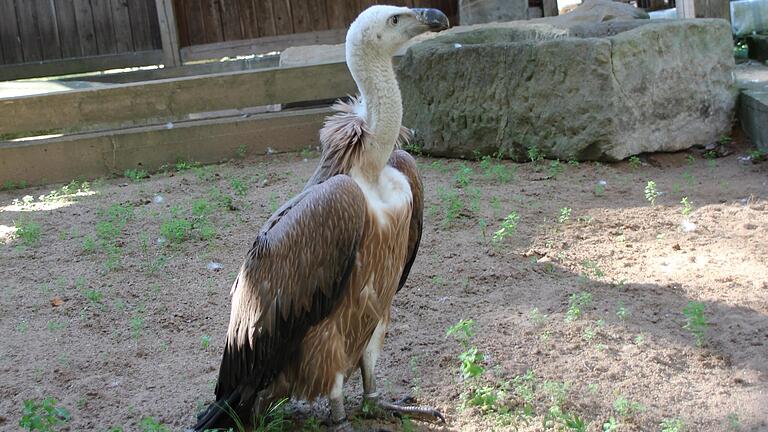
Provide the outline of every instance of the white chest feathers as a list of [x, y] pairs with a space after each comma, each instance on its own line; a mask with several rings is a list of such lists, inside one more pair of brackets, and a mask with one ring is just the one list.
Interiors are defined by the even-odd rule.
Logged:
[[373, 183], [360, 174], [355, 167], [350, 174], [360, 187], [366, 199], [369, 209], [379, 224], [383, 225], [394, 222], [391, 218], [397, 218], [403, 216], [410, 217], [410, 208], [412, 204], [412, 194], [408, 180], [401, 172], [390, 166], [385, 166], [380, 175], [377, 182]]

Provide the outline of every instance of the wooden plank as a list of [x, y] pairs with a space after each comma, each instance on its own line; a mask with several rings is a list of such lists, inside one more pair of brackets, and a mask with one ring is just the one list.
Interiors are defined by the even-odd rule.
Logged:
[[678, 18], [682, 19], [695, 18], [695, 0], [678, 0], [677, 9]]
[[327, 11], [326, 5], [327, 1], [338, 1], [336, 0], [310, 0], [308, 4], [311, 31], [329, 30], [328, 19], [326, 15]]
[[173, 0], [173, 3], [177, 25], [180, 47], [189, 46], [187, 17], [188, 13], [188, 0]]
[[127, 53], [103, 56], [83, 57], [42, 62], [26, 63], [0, 66], [0, 81], [7, 80], [48, 76], [54, 76], [136, 66], [154, 65], [162, 63], [162, 50]]
[[205, 31], [206, 43], [212, 43], [225, 41], [224, 40], [223, 32], [218, 0], [202, 0], [202, 14]]
[[155, 81], [147, 83], [121, 84], [105, 88], [77, 90], [43, 95], [0, 99], [0, 118], [14, 118], [13, 122], [0, 122], [0, 134], [67, 128], [75, 126], [110, 124], [147, 119], [165, 118], [193, 113], [285, 103], [331, 99], [354, 93], [357, 88], [344, 62], [305, 67], [287, 68], [275, 68]]
[[724, 19], [730, 22], [730, 4], [728, 0], [694, 0], [695, 8], [695, 14], [696, 18], [719, 18]]
[[542, 10], [543, 16], [547, 17], [552, 16], [557, 16], [559, 13], [558, 7], [557, 0], [542, 0]]
[[186, 47], [181, 49], [181, 58], [183, 62], [231, 57], [280, 51], [292, 46], [327, 44], [335, 44], [344, 43], [346, 30], [340, 29], [314, 32], [265, 37], [256, 39], [227, 42]]
[[259, 37], [273, 36], [277, 35], [276, 26], [273, 10], [272, 0], [253, 0], [256, 16], [257, 23], [258, 25]]
[[79, 36], [75, 8], [75, 4], [70, 1], [65, 2], [57, 2], [55, 5], [56, 18], [62, 58], [67, 59], [67, 58], [82, 57], [82, 49]]
[[16, 10], [14, 0], [0, 0], [0, 48], [3, 52], [4, 59], [4, 63], [9, 64], [19, 63], [23, 62], [23, 53], [16, 16]]
[[329, 29], [339, 29], [346, 28], [349, 24], [347, 16], [348, 1], [334, 0], [326, 1], [326, 13]]
[[188, 41], [189, 45], [181, 45], [184, 46], [189, 46], [205, 44], [206, 40], [205, 27], [203, 21], [202, 0], [188, 0], [187, 7]]
[[40, 36], [42, 56], [44, 60], [50, 60], [59, 59], [62, 57], [58, 32], [58, 28], [54, 4], [54, 0], [34, 0], [34, 4], [38, 21], [38, 29]]
[[258, 28], [258, 24], [256, 16], [256, 12], [253, 0], [236, 0], [238, 3], [239, 16], [242, 39], [251, 39], [259, 37]]
[[120, 53], [133, 51], [134, 49], [133, 39], [132, 35], [129, 10], [127, 0], [110, 0], [110, 6], [114, 31], [116, 52]]
[[202, 120], [180, 123], [170, 130], [163, 125], [97, 133], [61, 137], [36, 141], [16, 142], [0, 142], [0, 182], [23, 180], [32, 185], [69, 181], [77, 177], [96, 178], [116, 174], [121, 175], [126, 169], [139, 167], [151, 171], [159, 170], [162, 165], [171, 164], [180, 158], [203, 163], [214, 163], [233, 158], [243, 148], [248, 155], [288, 152], [297, 152], [305, 148], [319, 146], [318, 131], [331, 111], [328, 107], [285, 112], [261, 114], [246, 117]]
[[150, 34], [150, 39], [152, 44], [151, 49], [162, 49], [162, 44], [159, 25], [157, 17], [158, 17], [158, 12], [156, 8], [155, 0], [147, 0], [147, 9], [148, 19]]
[[179, 44], [174, 12], [172, 0], [156, 0], [156, 9], [158, 12], [158, 21], [160, 28], [163, 51], [163, 64], [167, 67], [177, 67], [181, 65]]
[[81, 50], [81, 55], [86, 56], [94, 56], [98, 55], [98, 48], [95, 33], [92, 10], [91, 9], [89, 0], [73, 0], [76, 18], [76, 22]]
[[116, 45], [116, 40], [114, 30], [110, 5], [109, 0], [91, 0], [91, 7], [93, 12], [95, 33], [98, 51], [100, 55], [113, 54], [117, 52]]
[[224, 40], [238, 40], [243, 39], [243, 35], [238, 2], [237, 0], [225, 0], [219, 2], [223, 35]]
[[[312, 25], [309, 8], [307, 0], [290, 0], [290, 7], [294, 33], [304, 33], [313, 31]], [[318, 0], [311, 0], [316, 1]]]
[[290, 0], [272, 0], [273, 14], [275, 25], [276, 35], [282, 35], [295, 33], [293, 26], [293, 19], [291, 13], [291, 9]]
[[29, 0], [16, 2], [18, 24], [20, 32], [23, 55], [25, 62], [39, 61], [43, 60], [42, 50], [39, 32], [37, 22], [37, 14], [35, 8], [34, 2]]
[[132, 37], [134, 44], [134, 50], [139, 51], [153, 49], [153, 44], [149, 20], [155, 18], [148, 15], [147, 0], [128, 0], [128, 6], [131, 24]]

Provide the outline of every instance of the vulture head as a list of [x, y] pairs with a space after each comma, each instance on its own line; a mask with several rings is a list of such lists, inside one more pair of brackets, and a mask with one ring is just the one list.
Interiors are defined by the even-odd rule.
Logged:
[[427, 9], [377, 5], [364, 10], [351, 25], [347, 34], [346, 41], [347, 56], [351, 55], [350, 50], [363, 50], [369, 55], [376, 54], [391, 58], [409, 39], [429, 31], [440, 31], [448, 28], [449, 24], [448, 19], [444, 13], [436, 9]]

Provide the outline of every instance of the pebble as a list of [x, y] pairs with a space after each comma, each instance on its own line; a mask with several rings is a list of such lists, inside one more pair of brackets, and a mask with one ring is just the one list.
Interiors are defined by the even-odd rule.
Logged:
[[695, 224], [687, 220], [683, 220], [681, 223], [681, 228], [683, 232], [691, 232], [695, 231], [697, 227], [696, 226]]
[[152, 201], [156, 204], [160, 204], [164, 202], [165, 200], [163, 196], [159, 195], [155, 195]]
[[213, 262], [209, 262], [206, 267], [207, 267], [208, 270], [214, 271], [218, 271], [222, 269], [223, 269], [223, 265], [221, 263]]

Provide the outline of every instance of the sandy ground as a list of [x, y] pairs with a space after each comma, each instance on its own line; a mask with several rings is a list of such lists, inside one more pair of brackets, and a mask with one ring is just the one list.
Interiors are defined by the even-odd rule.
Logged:
[[[744, 165], [737, 158], [749, 149], [737, 142], [730, 156], [707, 161], [700, 151], [642, 157], [641, 165], [584, 163], [574, 166], [563, 162], [553, 178], [549, 161], [530, 164], [468, 162], [418, 158], [426, 186], [426, 226], [420, 252], [406, 288], [397, 297], [378, 377], [386, 393], [395, 398], [411, 392], [422, 403], [439, 407], [449, 419], [446, 427], [359, 419], [360, 385], [357, 373], [345, 388], [354, 424], [362, 430], [428, 428], [468, 431], [505, 430], [569, 430], [566, 420], [582, 419], [585, 430], [658, 431], [663, 419], [678, 419], [690, 431], [768, 431], [768, 163]], [[64, 430], [106, 430], [117, 425], [135, 431], [146, 416], [177, 430], [192, 423], [196, 411], [211, 400], [228, 319], [230, 283], [259, 228], [276, 206], [300, 190], [317, 161], [317, 154], [256, 156], [219, 165], [157, 175], [135, 182], [123, 178], [98, 181], [49, 195], [54, 186], [0, 192], [0, 430], [18, 430], [24, 400], [53, 397], [72, 414]], [[485, 372], [473, 381], [460, 378], [460, 344], [445, 331], [461, 319], [474, 319], [475, 336], [468, 342], [482, 353]], [[325, 404], [290, 404], [295, 429], [313, 430], [313, 419], [325, 419]], [[689, 302], [701, 302], [706, 323], [700, 348], [686, 325], [685, 309]], [[174, 218], [194, 222], [188, 240], [175, 243], [161, 232], [162, 224]], [[461, 396], [486, 386], [501, 399], [485, 408], [471, 406]], [[506, 216], [514, 211], [519, 217], [516, 231], [496, 243], [492, 238]], [[643, 197], [647, 181], [654, 180], [660, 195], [653, 206]], [[687, 233], [682, 226], [682, 196], [692, 203]], [[28, 246], [13, 233], [16, 223], [30, 230]], [[573, 294], [587, 300], [575, 311], [570, 307]], [[35, 243], [34, 224], [40, 225], [39, 238]], [[221, 270], [209, 269], [209, 263], [221, 263]]]

